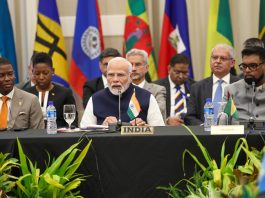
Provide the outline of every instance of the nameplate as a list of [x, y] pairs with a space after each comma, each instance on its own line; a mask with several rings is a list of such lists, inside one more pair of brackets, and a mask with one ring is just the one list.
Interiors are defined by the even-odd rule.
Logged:
[[211, 135], [215, 135], [230, 134], [244, 134], [244, 125], [219, 125], [217, 126], [211, 126]]
[[154, 127], [146, 126], [122, 126], [121, 129], [121, 135], [153, 135], [154, 133]]

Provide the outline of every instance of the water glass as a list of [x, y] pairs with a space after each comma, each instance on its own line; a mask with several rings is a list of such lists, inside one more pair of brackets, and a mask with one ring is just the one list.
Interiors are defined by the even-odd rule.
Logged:
[[68, 123], [69, 127], [69, 131], [71, 129], [71, 125], [74, 121], [76, 116], [76, 110], [75, 105], [71, 104], [66, 104], [68, 105], [64, 105], [63, 110], [64, 120]]

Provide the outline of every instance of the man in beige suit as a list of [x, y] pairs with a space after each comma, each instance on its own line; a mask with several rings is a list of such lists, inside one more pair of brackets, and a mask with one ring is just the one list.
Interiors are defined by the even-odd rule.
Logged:
[[15, 77], [13, 68], [10, 62], [6, 59], [0, 57], [0, 128], [5, 129], [5, 128], [10, 129], [44, 129], [44, 124], [43, 117], [40, 105], [36, 96], [14, 87], [14, 83]]
[[138, 49], [132, 49], [126, 53], [126, 58], [132, 65], [132, 72], [131, 77], [133, 84], [134, 84], [150, 92], [155, 98], [159, 106], [162, 115], [165, 121], [166, 115], [166, 91], [165, 87], [151, 83], [148, 83], [145, 79], [145, 75], [148, 71], [149, 66], [148, 63], [148, 55], [146, 51]]

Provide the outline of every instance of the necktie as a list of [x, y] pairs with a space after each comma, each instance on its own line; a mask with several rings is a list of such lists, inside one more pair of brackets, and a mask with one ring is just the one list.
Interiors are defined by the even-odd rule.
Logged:
[[175, 115], [177, 114], [181, 114], [184, 110], [184, 101], [182, 93], [179, 86], [176, 86], [175, 102]]
[[217, 119], [220, 103], [218, 102], [222, 102], [222, 86], [223, 80], [218, 80], [218, 85], [215, 93], [213, 102], [214, 104], [214, 117], [215, 123], [219, 124], [217, 123]]
[[7, 118], [8, 110], [7, 103], [8, 97], [6, 96], [2, 96], [2, 105], [0, 117], [0, 128], [7, 128]]

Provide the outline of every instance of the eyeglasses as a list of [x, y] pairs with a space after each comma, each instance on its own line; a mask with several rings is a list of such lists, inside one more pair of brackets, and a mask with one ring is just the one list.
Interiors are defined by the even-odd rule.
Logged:
[[259, 64], [257, 63], [252, 63], [248, 64], [242, 63], [239, 65], [240, 70], [245, 71], [247, 68], [251, 71], [255, 71], [260, 65], [264, 64], [264, 62], [260, 63]]
[[232, 60], [232, 58], [225, 57], [221, 56], [211, 56], [211, 58], [213, 61], [217, 61], [218, 59], [222, 62], [229, 61], [227, 60]]

